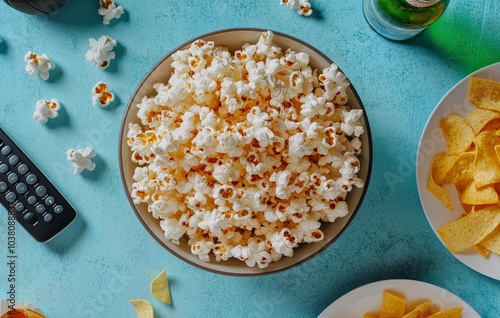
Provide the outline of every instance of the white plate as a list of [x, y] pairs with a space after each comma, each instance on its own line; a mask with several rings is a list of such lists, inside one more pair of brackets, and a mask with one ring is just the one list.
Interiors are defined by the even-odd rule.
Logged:
[[[431, 161], [436, 154], [442, 151], [447, 151], [447, 147], [439, 126], [439, 120], [452, 113], [464, 117], [477, 107], [468, 102], [467, 97], [470, 76], [480, 77], [497, 81], [500, 81], [500, 63], [496, 63], [475, 72], [460, 81], [452, 88], [448, 92], [437, 105], [428, 120], [421, 137], [418, 148], [416, 163], [416, 171], [417, 185], [421, 203], [427, 219], [438, 238], [437, 229], [456, 220], [461, 216], [463, 209], [460, 205], [456, 191], [453, 187], [444, 187], [449, 192], [453, 207], [453, 212], [451, 212], [432, 194], [426, 189]], [[488, 259], [483, 258], [471, 248], [463, 252], [453, 254], [458, 260], [472, 269], [478, 272], [495, 279], [500, 280], [500, 256], [492, 253]]]
[[331, 318], [335, 317], [350, 318], [357, 318], [362, 317], [366, 313], [373, 312], [375, 313], [380, 311], [382, 300], [383, 291], [392, 291], [404, 297], [407, 301], [407, 308], [411, 308], [424, 301], [430, 300], [436, 307], [436, 309], [441, 310], [457, 307], [463, 307], [462, 318], [480, 318], [480, 315], [470, 306], [464, 301], [452, 293], [444, 289], [428, 283], [411, 280], [386, 280], [368, 284], [355, 289], [339, 298], [324, 310], [317, 318]]

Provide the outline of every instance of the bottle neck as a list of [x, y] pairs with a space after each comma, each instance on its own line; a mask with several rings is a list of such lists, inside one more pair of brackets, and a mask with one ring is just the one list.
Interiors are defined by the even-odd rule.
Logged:
[[410, 5], [416, 7], [427, 7], [435, 5], [437, 3], [441, 2], [441, 0], [404, 0]]

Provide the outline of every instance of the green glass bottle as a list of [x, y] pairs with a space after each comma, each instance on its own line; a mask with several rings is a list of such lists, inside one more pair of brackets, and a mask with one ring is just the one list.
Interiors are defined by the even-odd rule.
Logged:
[[408, 27], [415, 28], [419, 28], [427, 26], [433, 23], [441, 16], [444, 11], [447, 1], [425, 0], [377, 0], [382, 12], [389, 18], [397, 22], [405, 24]]
[[443, 13], [448, 5], [449, 0], [364, 0], [364, 14], [367, 21], [372, 28], [380, 34], [390, 39], [397, 40], [405, 40], [415, 36], [421, 32], [428, 26], [437, 20]]

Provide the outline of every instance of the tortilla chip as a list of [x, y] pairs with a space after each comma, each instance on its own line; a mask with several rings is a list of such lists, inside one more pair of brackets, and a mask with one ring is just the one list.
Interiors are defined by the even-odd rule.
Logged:
[[480, 246], [485, 248], [490, 251], [498, 255], [500, 255], [500, 226], [499, 226], [482, 240], [479, 244]]
[[401, 318], [405, 314], [406, 306], [406, 301], [405, 299], [394, 294], [386, 291], [384, 291], [382, 301], [380, 316], [380, 318]]
[[439, 124], [448, 147], [448, 153], [451, 155], [458, 155], [463, 152], [467, 151], [469, 147], [470, 147], [475, 136], [474, 130], [472, 128], [463, 118], [457, 115], [453, 114], [441, 119]]
[[379, 315], [374, 313], [365, 313], [363, 317], [364, 318], [379, 318]]
[[482, 246], [480, 241], [480, 243], [473, 246], [477, 253], [481, 255], [484, 258], [488, 258], [490, 254], [490, 252], [487, 248]]
[[451, 201], [448, 192], [442, 187], [436, 184], [433, 179], [431, 174], [426, 187], [428, 191], [429, 191], [437, 197], [448, 210], [452, 211], [453, 209]]
[[424, 318], [430, 316], [433, 312], [433, 306], [431, 301], [427, 301], [425, 302], [420, 304], [411, 311], [402, 317], [405, 318]]
[[470, 82], [468, 95], [468, 99], [471, 103], [480, 108], [493, 110], [500, 111], [500, 82], [496, 82], [491, 80], [480, 78], [475, 77], [471, 77]]
[[457, 189], [460, 201], [464, 204], [473, 205], [486, 205], [495, 204], [499, 202], [499, 198], [494, 186], [492, 185], [486, 186], [482, 188], [478, 189], [475, 184], [473, 180], [468, 181], [464, 181], [456, 184], [456, 189]]
[[164, 270], [155, 278], [154, 278], [151, 284], [151, 291], [153, 296], [159, 300], [165, 303], [170, 304], [171, 302], [171, 298], [168, 279], [166, 274], [166, 270]]
[[500, 119], [500, 112], [489, 110], [487, 109], [477, 108], [470, 113], [465, 119], [471, 127], [475, 133], [475, 134], [479, 134], [481, 131], [487, 124], [496, 119]]
[[447, 177], [451, 182], [455, 184], [459, 183], [463, 181], [469, 181], [474, 179], [473, 169], [473, 165], [475, 158], [475, 152], [465, 152], [455, 157], [452, 168], [448, 172], [449, 176]]
[[474, 143], [476, 146], [476, 152], [473, 170], [475, 186], [479, 188], [500, 182], [500, 163], [497, 154], [495, 150], [495, 146], [500, 145], [500, 137], [496, 136], [490, 132], [482, 132], [474, 139]]
[[460, 252], [477, 244], [483, 240], [487, 236], [500, 224], [500, 207], [496, 205], [492, 205], [475, 213], [471, 213], [457, 220], [438, 229], [437, 231], [447, 248], [453, 253]]
[[443, 152], [439, 152], [433, 159], [431, 163], [431, 171], [432, 177], [435, 183], [440, 186], [450, 182], [450, 175], [455, 173], [449, 173], [454, 168], [454, 164], [456, 160], [457, 156], [451, 156]]
[[500, 132], [500, 119], [493, 119], [484, 126], [481, 130], [481, 132], [486, 131], [488, 131], [498, 136]]
[[154, 318], [154, 314], [153, 309], [151, 305], [147, 300], [142, 299], [138, 299], [136, 300], [130, 300], [130, 302], [134, 307], [137, 313], [138, 317], [139, 318]]
[[463, 309], [462, 307], [456, 307], [448, 309], [432, 314], [429, 318], [460, 318], [462, 313]]

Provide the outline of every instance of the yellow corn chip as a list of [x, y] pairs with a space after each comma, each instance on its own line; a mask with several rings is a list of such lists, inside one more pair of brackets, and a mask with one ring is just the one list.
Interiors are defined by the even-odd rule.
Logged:
[[455, 253], [462, 251], [468, 248], [472, 247], [480, 242], [500, 224], [500, 207], [496, 205], [492, 205], [475, 213], [471, 213], [461, 218], [456, 221], [442, 227], [437, 230], [439, 235], [450, 252]]
[[500, 182], [500, 164], [494, 147], [500, 144], [500, 137], [496, 136], [490, 132], [482, 132], [474, 139], [474, 143], [476, 146], [476, 152], [473, 170], [475, 186], [479, 188], [499, 182]]
[[374, 313], [365, 313], [363, 317], [364, 318], [379, 318], [379, 315]]
[[465, 120], [459, 116], [453, 114], [441, 119], [440, 124], [441, 128], [448, 147], [448, 151], [450, 155], [458, 155], [463, 152], [467, 151], [469, 147], [470, 147], [475, 136], [474, 130], [472, 128]]
[[445, 207], [451, 211], [453, 210], [451, 201], [449, 195], [444, 188], [436, 184], [433, 179], [431, 175], [427, 184], [427, 190], [431, 192], [433, 194], [442, 202]]
[[475, 134], [479, 134], [483, 128], [490, 122], [496, 119], [500, 119], [500, 112], [490, 110], [486, 109], [479, 108], [472, 111], [465, 119], [470, 126], [474, 130]]
[[402, 318], [405, 313], [406, 307], [406, 301], [405, 299], [394, 294], [386, 291], [383, 294], [382, 303], [381, 307], [380, 318]]
[[430, 300], [420, 304], [411, 311], [402, 317], [405, 318], [424, 318], [430, 316], [433, 312], [433, 306]]
[[498, 203], [499, 199], [498, 194], [495, 189], [493, 185], [486, 186], [480, 189], [477, 188], [473, 180], [468, 181], [464, 181], [456, 184], [457, 189], [460, 201], [464, 204], [473, 205], [487, 205], [494, 204]]
[[496, 254], [500, 255], [500, 226], [499, 226], [482, 240], [479, 244], [479, 245]]
[[462, 307], [456, 307], [448, 309], [432, 314], [429, 318], [460, 318], [462, 313], [463, 309]]
[[463, 181], [469, 181], [474, 179], [473, 169], [473, 165], [475, 157], [475, 152], [465, 152], [455, 157], [452, 168], [449, 170], [447, 178], [448, 180], [449, 178], [451, 182], [455, 184], [459, 183]]
[[154, 318], [153, 308], [149, 302], [143, 299], [138, 299], [136, 300], [130, 300], [130, 302], [134, 307], [137, 313], [138, 317], [139, 318]]
[[450, 175], [453, 174], [449, 172], [454, 168], [454, 163], [456, 162], [457, 156], [451, 156], [443, 152], [439, 152], [433, 159], [431, 163], [431, 170], [432, 178], [437, 185], [442, 185], [450, 182]]
[[486, 131], [488, 131], [494, 134], [494, 135], [498, 135], [500, 127], [500, 119], [496, 118], [498, 119], [494, 119], [489, 122], [483, 127], [482, 126], [481, 132]]
[[497, 156], [497, 159], [500, 163], [500, 145], [496, 145], [494, 148]]
[[155, 278], [154, 278], [151, 284], [151, 291], [154, 297], [163, 302], [169, 304], [171, 303], [171, 298], [168, 280], [166, 273], [166, 270], [164, 270]]
[[480, 243], [473, 246], [477, 253], [478, 252], [482, 257], [487, 258], [489, 257], [490, 251], [486, 248], [481, 245], [481, 241]]
[[469, 86], [468, 99], [471, 103], [480, 108], [493, 110], [500, 111], [500, 82], [497, 82], [481, 78], [471, 77]]

